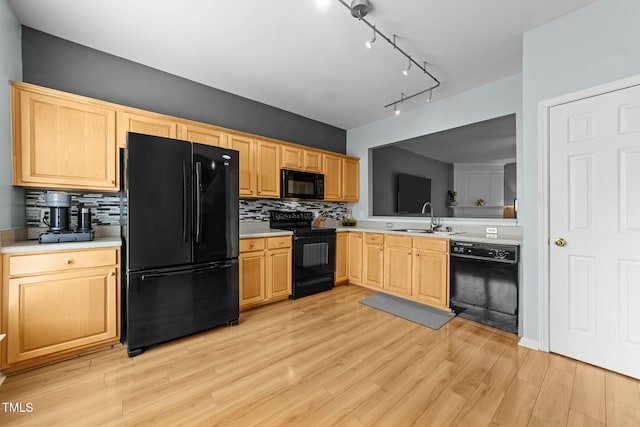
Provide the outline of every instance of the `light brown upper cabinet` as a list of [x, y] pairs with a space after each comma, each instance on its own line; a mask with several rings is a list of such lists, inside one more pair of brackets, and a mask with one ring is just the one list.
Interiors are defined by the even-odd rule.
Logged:
[[224, 132], [212, 126], [208, 126], [203, 124], [191, 123], [180, 123], [178, 127], [178, 139], [189, 141], [212, 146], [223, 147], [228, 147], [227, 142], [227, 134]]
[[280, 144], [270, 142], [261, 140], [256, 140], [257, 154], [257, 196], [262, 197], [267, 197], [276, 198], [280, 196], [280, 175], [279, 158]]
[[303, 152], [304, 166], [304, 170], [309, 172], [322, 173], [323, 171], [322, 157], [322, 153], [318, 151], [308, 150], [304, 149]]
[[342, 157], [342, 200], [347, 201], [357, 201], [359, 198], [359, 158]]
[[117, 191], [119, 187], [118, 176], [118, 160], [116, 142], [116, 111], [90, 99], [23, 83], [12, 82], [14, 176], [13, 185], [42, 188], [65, 188], [110, 191]]
[[127, 133], [132, 132], [168, 138], [177, 138], [177, 133], [178, 123], [169, 117], [149, 112], [138, 113], [127, 111], [118, 111], [118, 146], [125, 148], [127, 143]]
[[304, 169], [304, 161], [303, 150], [302, 148], [286, 144], [282, 144], [280, 152], [281, 152], [281, 167], [287, 169]]
[[207, 124], [129, 107], [20, 82], [12, 82], [13, 151], [13, 184], [19, 186], [56, 189], [70, 189], [115, 192], [119, 190], [120, 162], [118, 148], [126, 148], [128, 131], [167, 138], [175, 138], [203, 144], [234, 149], [240, 151], [240, 197], [254, 197], [277, 198], [280, 194], [280, 169], [285, 168], [325, 174], [325, 199], [332, 201], [357, 201], [359, 196], [358, 159], [277, 140], [244, 133]]
[[230, 134], [228, 140], [229, 148], [239, 151], [240, 155], [239, 173], [240, 177], [239, 181], [240, 197], [249, 197], [257, 195], [257, 186], [255, 170], [255, 145], [253, 139], [234, 134]]
[[324, 154], [323, 157], [324, 183], [324, 199], [330, 201], [338, 201], [342, 200], [342, 157], [335, 155]]

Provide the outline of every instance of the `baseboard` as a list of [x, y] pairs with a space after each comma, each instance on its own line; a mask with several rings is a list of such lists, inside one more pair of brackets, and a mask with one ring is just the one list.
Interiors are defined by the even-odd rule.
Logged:
[[540, 345], [538, 340], [534, 340], [522, 337], [519, 341], [518, 344], [521, 346], [529, 348], [536, 350], [540, 350]]

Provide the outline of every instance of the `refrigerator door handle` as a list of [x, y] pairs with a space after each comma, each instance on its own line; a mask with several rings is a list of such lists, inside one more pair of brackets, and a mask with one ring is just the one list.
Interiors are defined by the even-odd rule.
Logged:
[[196, 169], [196, 183], [195, 187], [196, 195], [196, 242], [200, 242], [202, 223], [201, 217], [202, 215], [202, 208], [201, 193], [202, 187], [202, 162], [195, 162]]
[[187, 221], [188, 205], [187, 207], [188, 199], [188, 191], [187, 180], [186, 165], [184, 161], [182, 162], [183, 184], [183, 192], [182, 196], [183, 212], [182, 224], [183, 230], [183, 242], [186, 243], [187, 241]]
[[231, 267], [233, 265], [230, 263], [221, 263], [219, 264], [215, 264], [204, 267], [199, 268], [192, 270], [183, 270], [185, 269], [175, 271], [154, 273], [144, 274], [140, 277], [142, 281], [155, 279], [156, 278], [171, 276], [180, 275], [187, 273], [197, 274]]

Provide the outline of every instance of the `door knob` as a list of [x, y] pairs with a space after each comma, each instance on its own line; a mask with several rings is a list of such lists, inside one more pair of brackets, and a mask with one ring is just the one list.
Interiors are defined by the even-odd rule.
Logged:
[[566, 246], [567, 241], [563, 238], [559, 238], [554, 241], [555, 245], [562, 247]]

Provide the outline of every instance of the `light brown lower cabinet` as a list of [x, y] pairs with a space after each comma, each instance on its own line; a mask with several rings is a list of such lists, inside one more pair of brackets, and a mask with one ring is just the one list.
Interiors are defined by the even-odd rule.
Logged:
[[336, 259], [335, 282], [336, 285], [340, 285], [346, 283], [348, 280], [348, 276], [349, 244], [349, 232], [336, 232]]
[[292, 268], [291, 235], [266, 238], [249, 238], [240, 240], [239, 269], [240, 293], [240, 310], [287, 298], [291, 295], [292, 283]]
[[3, 369], [20, 369], [61, 359], [77, 353], [119, 343], [120, 326], [119, 248], [108, 248], [66, 251], [12, 253], [3, 255], [3, 315], [3, 333], [7, 334], [2, 361]]
[[348, 263], [347, 267], [348, 275], [348, 282], [362, 283], [363, 257], [363, 233], [359, 232], [348, 232]]
[[349, 253], [347, 265], [349, 283], [354, 283], [447, 310], [449, 309], [449, 265], [448, 240], [440, 238], [424, 238], [392, 234], [348, 232]]
[[384, 277], [383, 275], [384, 267], [384, 235], [376, 233], [364, 233], [363, 240], [363, 282], [370, 286], [382, 289]]
[[387, 235], [384, 247], [384, 290], [390, 291], [405, 295], [412, 295], [412, 264], [413, 258], [412, 237], [408, 236]]

